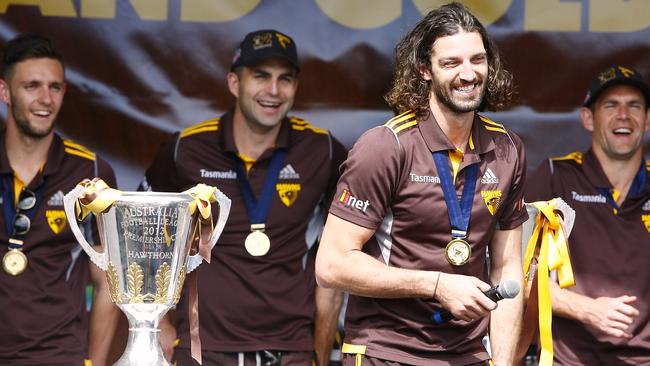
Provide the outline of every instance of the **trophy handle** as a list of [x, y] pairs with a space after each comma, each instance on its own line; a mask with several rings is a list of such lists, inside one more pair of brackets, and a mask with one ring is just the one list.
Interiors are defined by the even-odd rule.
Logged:
[[[212, 250], [223, 231], [231, 208], [231, 200], [219, 190], [215, 189], [214, 195], [219, 206], [219, 212], [216, 224], [210, 238], [210, 250]], [[189, 273], [198, 267], [202, 263], [203, 259], [198, 253], [189, 257], [187, 267], [187, 273]]]
[[106, 271], [107, 269], [107, 264], [106, 253], [100, 253], [94, 250], [90, 244], [86, 240], [77, 223], [77, 217], [75, 211], [75, 204], [83, 191], [84, 187], [78, 184], [75, 188], [64, 196], [64, 208], [71, 229], [77, 240], [81, 246], [88, 255], [93, 263], [95, 263], [101, 270]]

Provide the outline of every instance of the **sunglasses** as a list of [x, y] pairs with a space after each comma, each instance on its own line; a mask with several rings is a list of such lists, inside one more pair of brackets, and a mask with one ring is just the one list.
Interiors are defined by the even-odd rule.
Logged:
[[18, 202], [16, 206], [16, 214], [13, 221], [13, 235], [24, 235], [28, 233], [31, 227], [31, 221], [28, 216], [20, 212], [32, 209], [36, 203], [36, 197], [35, 193], [27, 189], [23, 189], [20, 194]]

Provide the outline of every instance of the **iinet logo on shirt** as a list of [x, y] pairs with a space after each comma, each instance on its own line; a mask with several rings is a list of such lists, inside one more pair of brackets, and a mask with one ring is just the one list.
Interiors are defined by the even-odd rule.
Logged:
[[365, 213], [369, 205], [369, 200], [361, 201], [360, 199], [353, 196], [350, 193], [347, 189], [344, 189], [340, 198], [339, 201], [344, 204], [345, 207], [352, 207], [357, 209]]

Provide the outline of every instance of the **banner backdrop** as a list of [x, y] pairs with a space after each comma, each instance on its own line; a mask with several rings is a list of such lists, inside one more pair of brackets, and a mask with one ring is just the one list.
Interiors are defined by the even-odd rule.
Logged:
[[[392, 115], [383, 99], [390, 83], [394, 45], [429, 9], [447, 2], [430, 0], [175, 0], [0, 0], [0, 47], [20, 32], [39, 33], [50, 37], [57, 43], [65, 58], [69, 86], [58, 124], [62, 134], [107, 157], [116, 169], [121, 189], [134, 189], [161, 142], [175, 131], [219, 115], [232, 106], [233, 99], [228, 93], [225, 81], [234, 50], [247, 31], [273, 27], [295, 38], [302, 66], [299, 91], [293, 113], [320, 127], [328, 128], [349, 148], [363, 131], [382, 123]], [[613, 63], [627, 64], [649, 77], [650, 19], [650, 2], [643, 0], [463, 0], [487, 26], [504, 56], [507, 67], [514, 73], [517, 95], [509, 110], [487, 115], [520, 134], [526, 143], [531, 170], [544, 158], [587, 148], [591, 137], [580, 126], [577, 109], [584, 97], [589, 79], [599, 70]]]

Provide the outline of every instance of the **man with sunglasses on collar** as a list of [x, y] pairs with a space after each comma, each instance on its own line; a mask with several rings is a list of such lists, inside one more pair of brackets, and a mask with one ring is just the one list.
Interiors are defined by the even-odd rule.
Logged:
[[[110, 302], [107, 285], [102, 272], [96, 266], [90, 266], [68, 225], [63, 206], [63, 196], [85, 178], [101, 177], [115, 187], [115, 176], [110, 166], [86, 148], [60, 136], [53, 131], [66, 89], [62, 56], [50, 40], [42, 36], [24, 35], [10, 40], [4, 48], [0, 97], [7, 107], [5, 128], [0, 132], [0, 175], [2, 210], [0, 217], [0, 255], [2, 262], [0, 283], [0, 365], [37, 365], [76, 366], [89, 365], [104, 366], [119, 312]], [[89, 277], [92, 281], [94, 290], [90, 321], [86, 309], [86, 287]], [[92, 236], [91, 223], [83, 223], [87, 233]]]

